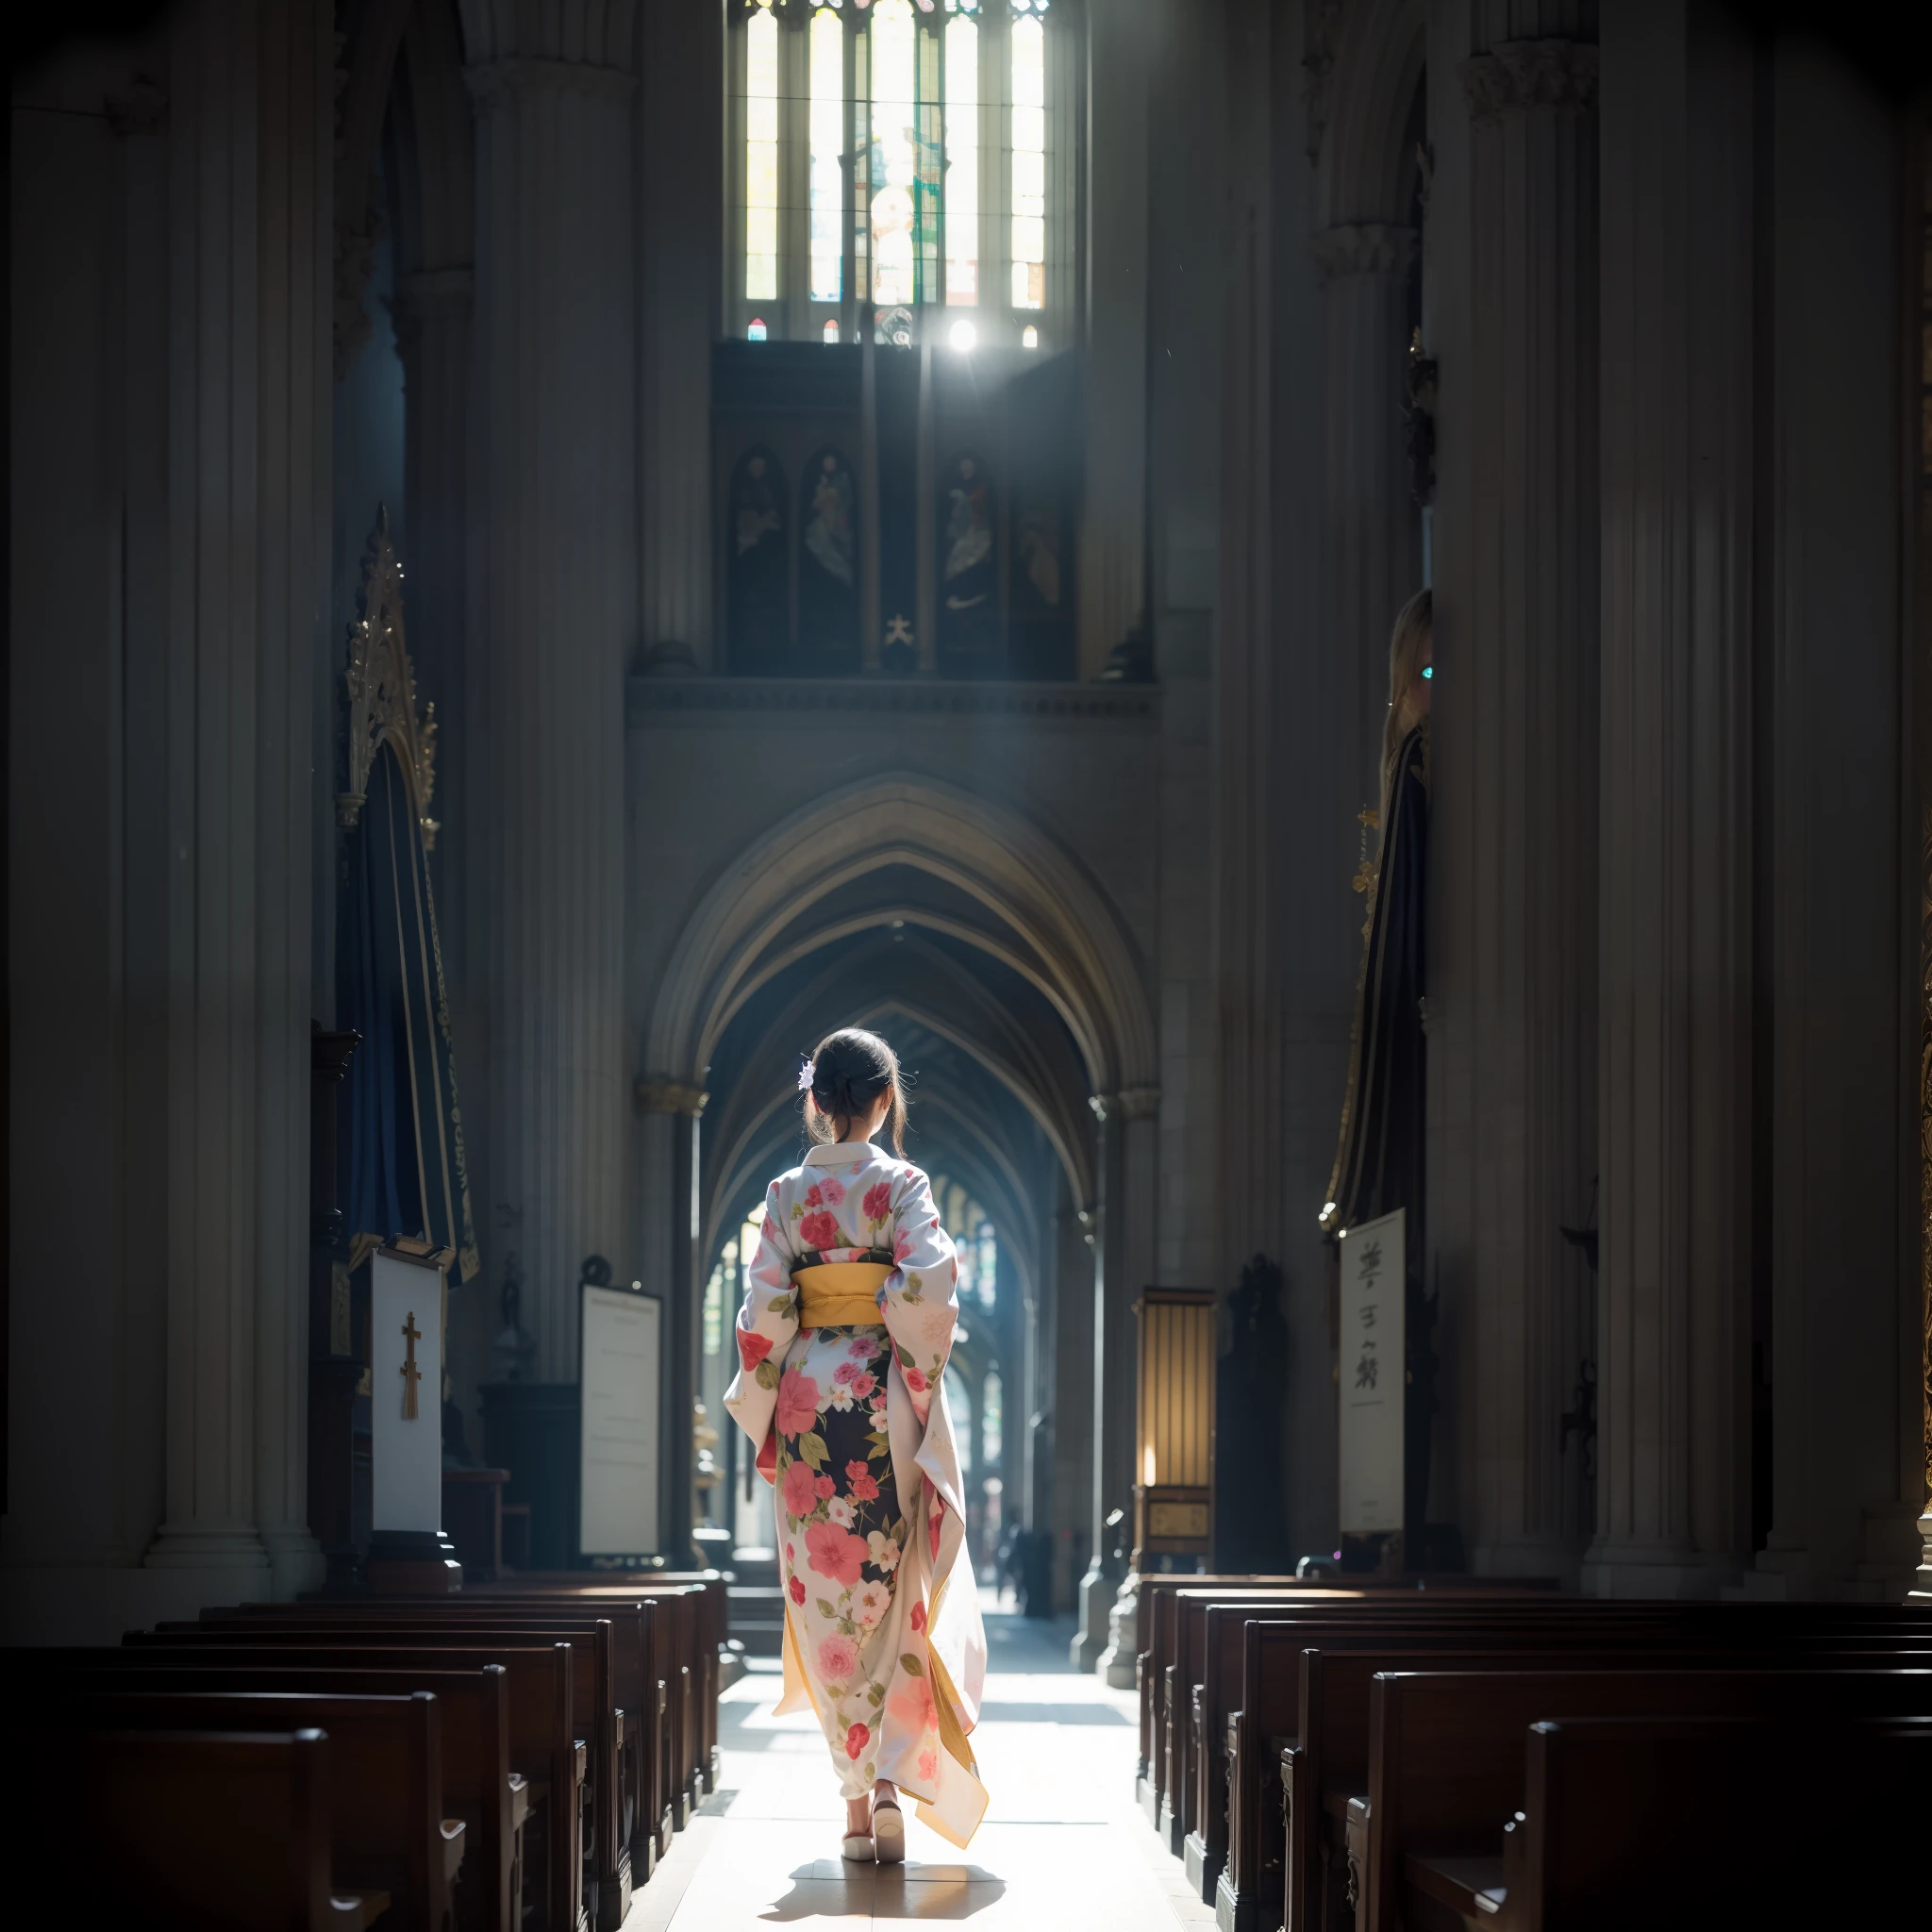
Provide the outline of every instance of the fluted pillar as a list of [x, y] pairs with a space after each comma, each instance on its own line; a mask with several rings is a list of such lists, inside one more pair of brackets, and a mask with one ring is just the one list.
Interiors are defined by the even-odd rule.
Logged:
[[1436, 520], [1435, 945], [1431, 961], [1430, 1289], [1441, 1288], [1446, 1418], [1437, 1455], [1435, 1513], [1455, 1513], [1482, 1571], [1574, 1570], [1587, 1532], [1585, 1485], [1561, 1454], [1559, 1423], [1589, 1346], [1590, 1272], [1560, 1228], [1588, 1222], [1595, 1165], [1597, 774], [1596, 56], [1555, 4], [1542, 9], [1554, 37], [1497, 42], [1464, 63], [1449, 102], [1437, 91], [1438, 179], [1431, 209], [1432, 262], [1458, 254], [1441, 292], [1441, 472]]
[[1359, 732], [1345, 778], [1353, 790], [1337, 803], [1344, 825], [1355, 810], [1378, 801], [1381, 727], [1388, 698], [1388, 641], [1395, 614], [1422, 582], [1418, 512], [1411, 497], [1403, 442], [1403, 386], [1407, 346], [1409, 275], [1418, 244], [1414, 228], [1402, 224], [1353, 223], [1319, 230], [1312, 240], [1324, 322], [1322, 449], [1323, 573], [1328, 645], [1344, 665], [1342, 695]]
[[1751, 56], [1748, 39], [1694, 25], [1689, 0], [1636, 0], [1606, 13], [1603, 44], [1603, 538], [1600, 1124], [1601, 1172], [1597, 1521], [1584, 1582], [1602, 1594], [1706, 1594], [1742, 1561], [1750, 1532], [1747, 1374], [1752, 1245], [1750, 1120], [1771, 1094], [1753, 1086], [1751, 541]]
[[332, 406], [330, 185], [334, 88], [330, 10], [314, 0], [262, 7], [258, 76], [262, 142], [260, 450], [257, 538], [259, 553], [256, 761], [258, 1012], [258, 1227], [256, 1371], [257, 1513], [277, 1598], [320, 1585], [325, 1565], [308, 1521], [310, 1026], [315, 1011], [310, 939], [313, 790], [307, 754], [313, 740], [314, 664], [331, 658], [328, 588]]
[[692, 1414], [699, 1375], [699, 1190], [701, 1117], [709, 1097], [697, 1081], [659, 1076], [639, 1079], [634, 1091], [641, 1123], [637, 1141], [636, 1238], [641, 1286], [660, 1297], [665, 1311], [666, 1413], [660, 1519], [662, 1550], [676, 1563], [692, 1559], [691, 1530], [694, 1522]]
[[[1078, 675], [1091, 676], [1108, 667], [1135, 675], [1152, 675], [1146, 638], [1146, 291], [1148, 271], [1148, 45], [1151, 28], [1143, 0], [1110, 7], [1104, 28], [1097, 23], [1086, 37], [1089, 68], [1086, 107], [1089, 158], [1082, 180], [1087, 235], [1085, 453], [1078, 550]], [[1057, 51], [1071, 39], [1064, 29], [1054, 28]]]
[[167, 1222], [166, 1515], [144, 1558], [162, 1602], [283, 1593], [320, 1578], [316, 1546], [306, 1526], [307, 1247], [310, 670], [326, 624], [331, 84], [329, 18], [323, 8], [204, 0], [177, 21], [169, 62], [168, 235], [173, 261], [199, 264], [169, 283], [169, 602], [166, 642]]
[[[718, 154], [723, 137], [723, 37], [716, 13], [704, 8], [654, 7], [644, 15], [639, 168], [641, 187], [640, 547], [642, 649], [647, 669], [711, 668], [713, 655], [709, 378], [712, 344], [719, 335], [720, 251], [724, 228], [718, 170], [690, 168], [691, 154]], [[671, 179], [681, 183], [677, 192], [662, 192]]]
[[491, 1213], [506, 1206], [519, 1214], [541, 1379], [576, 1377], [574, 1289], [581, 1258], [595, 1251], [624, 1269], [623, 1182], [625, 1065], [622, 1007], [625, 823], [623, 675], [637, 632], [633, 5], [602, 8], [588, 38], [575, 10], [558, 4], [500, 9], [476, 0], [462, 8], [477, 142], [465, 714], [471, 758], [470, 975], [487, 1024], [480, 1191]]
[[[1102, 1124], [1103, 1171], [1109, 1183], [1102, 1280], [1096, 1292], [1096, 1316], [1103, 1327], [1095, 1353], [1098, 1371], [1094, 1517], [1104, 1533], [1106, 1517], [1118, 1507], [1131, 1515], [1138, 1474], [1134, 1461], [1139, 1382], [1137, 1301], [1144, 1289], [1156, 1285], [1155, 1208], [1159, 1185], [1158, 1172], [1159, 1090], [1136, 1087], [1109, 1098]], [[1095, 1660], [1095, 1668], [1114, 1688], [1131, 1688], [1137, 1680], [1136, 1580], [1129, 1575], [1122, 1583], [1106, 1620], [1106, 1644]], [[1121, 1540], [1131, 1548], [1131, 1533]]]

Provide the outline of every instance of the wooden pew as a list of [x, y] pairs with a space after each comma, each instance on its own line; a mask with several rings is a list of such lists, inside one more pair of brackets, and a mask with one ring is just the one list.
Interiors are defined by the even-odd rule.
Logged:
[[[679, 1805], [675, 1827], [681, 1829], [706, 1791], [715, 1788], [720, 1767], [717, 1707], [722, 1650], [728, 1637], [728, 1596], [721, 1572], [631, 1572], [612, 1580], [607, 1573], [551, 1573], [516, 1575], [474, 1593], [483, 1601], [520, 1597], [534, 1601], [574, 1600], [591, 1602], [650, 1599], [681, 1601], [679, 1656], [690, 1666], [689, 1716], [675, 1718], [680, 1726], [679, 1762], [688, 1757], [691, 1774]], [[675, 1671], [666, 1673], [675, 1707], [679, 1704]]]
[[1500, 1577], [1424, 1575], [1393, 1579], [1351, 1574], [1319, 1579], [1263, 1574], [1149, 1573], [1139, 1583], [1137, 1679], [1140, 1703], [1140, 1753], [1137, 1770], [1137, 1798], [1158, 1829], [1164, 1785], [1165, 1737], [1159, 1715], [1159, 1698], [1168, 1664], [1173, 1663], [1175, 1598], [1178, 1591], [1277, 1592], [1287, 1599], [1311, 1602], [1376, 1601], [1458, 1594], [1526, 1596], [1546, 1601], [1557, 1600], [1556, 1577]]
[[1490, 1589], [1465, 1588], [1453, 1592], [1404, 1589], [1355, 1591], [1183, 1590], [1174, 1595], [1172, 1658], [1162, 1697], [1168, 1768], [1162, 1781], [1161, 1814], [1173, 1849], [1185, 1857], [1191, 1883], [1204, 1901], [1212, 1902], [1226, 1855], [1225, 1722], [1239, 1699], [1241, 1680], [1241, 1629], [1250, 1617], [1292, 1614], [1322, 1618], [1325, 1627], [1346, 1626], [1361, 1619], [1438, 1620], [1493, 1614], [1541, 1619], [1555, 1600], [1541, 1589], [1526, 1590], [1506, 1580]]
[[174, 1653], [151, 1663], [148, 1653], [111, 1649], [16, 1651], [0, 1690], [9, 1707], [50, 1727], [77, 1721], [75, 1714], [101, 1697], [208, 1697], [227, 1693], [310, 1695], [319, 1698], [408, 1698], [414, 1689], [433, 1694], [440, 1703], [442, 1787], [440, 1812], [464, 1822], [466, 1849], [453, 1902], [459, 1932], [520, 1932], [523, 1923], [524, 1837], [530, 1809], [530, 1786], [510, 1766], [508, 1676], [501, 1665], [462, 1672], [291, 1669], [255, 1662], [242, 1668], [177, 1661]]
[[[1793, 1745], [1822, 1723], [1932, 1715], [1932, 1671], [1905, 1669], [1669, 1670], [1616, 1669], [1385, 1673], [1374, 1679], [1372, 1696], [1372, 1757], [1367, 1797], [1351, 1800], [1347, 1824], [1348, 1865], [1355, 1878], [1357, 1932], [1382, 1932], [1440, 1917], [1431, 1905], [1486, 1916], [1477, 1895], [1505, 1884], [1502, 1824], [1524, 1806], [1525, 1737], [1532, 1724], [1575, 1718], [1747, 1718], [1780, 1722]], [[1815, 1780], [1812, 1831], [1828, 1828], [1815, 1803], [1837, 1780]], [[1843, 1846], [1848, 1858], [1864, 1841], [1862, 1826]], [[1788, 1779], [1801, 1776], [1799, 1762], [1788, 1757], [1781, 1767]], [[1711, 1839], [1710, 1852], [1727, 1857], [1722, 1839]]]
[[195, 1926], [198, 1932], [311, 1932], [368, 1925], [384, 1913], [388, 1900], [332, 1891], [329, 1860], [329, 1740], [314, 1728], [282, 1734], [65, 1729], [48, 1732], [21, 1729], [10, 1734], [21, 1765], [49, 1768], [22, 1779], [15, 1825], [43, 1874], [64, 1874], [73, 1883], [82, 1923], [134, 1915], [159, 1926]]
[[[1442, 1893], [1452, 1918], [1432, 1917], [1417, 1924], [1481, 1924], [1504, 1932], [1584, 1932], [1636, 1924], [1666, 1932], [1718, 1926], [1881, 1916], [1883, 1900], [1923, 1896], [1924, 1820], [1932, 1806], [1932, 1724], [1922, 1719], [1819, 1724], [1799, 1742], [1789, 1725], [1714, 1719], [1540, 1721], [1527, 1732], [1523, 1807], [1503, 1831], [1502, 1883], [1473, 1893], [1470, 1872], [1441, 1869], [1452, 1861], [1420, 1858], [1404, 1879], [1412, 1895]], [[1824, 1790], [1856, 1791], [1856, 1830], [1821, 1828]], [[1470, 1895], [1477, 1899], [1475, 1919], [1457, 1908]]]
[[719, 1655], [711, 1634], [719, 1617], [708, 1586], [696, 1578], [672, 1582], [648, 1577], [639, 1585], [521, 1592], [496, 1590], [481, 1601], [513, 1603], [535, 1610], [549, 1604], [599, 1611], [605, 1604], [648, 1602], [658, 1605], [665, 1626], [658, 1637], [658, 1674], [666, 1685], [673, 1772], [662, 1801], [672, 1813], [671, 1829], [683, 1829], [716, 1779]]
[[400, 1672], [409, 1676], [425, 1671], [475, 1671], [491, 1664], [503, 1665], [507, 1674], [511, 1765], [526, 1781], [545, 1856], [544, 1904], [548, 1932], [566, 1927], [590, 1932], [583, 1884], [583, 1800], [589, 1775], [588, 1752], [577, 1740], [572, 1705], [573, 1654], [570, 1644], [477, 1637], [472, 1645], [412, 1643], [344, 1633], [338, 1638], [277, 1629], [266, 1624], [249, 1633], [194, 1627], [169, 1635], [134, 1633], [121, 1650], [91, 1654], [156, 1662], [178, 1659], [200, 1665], [291, 1671], [311, 1669]]
[[[632, 1884], [647, 1878], [668, 1843], [668, 1827], [657, 1829], [668, 1811], [666, 1777], [671, 1757], [660, 1680], [657, 1677], [666, 1639], [657, 1626], [669, 1612], [657, 1603], [521, 1603], [509, 1598], [492, 1606], [439, 1599], [387, 1598], [359, 1604], [255, 1605], [229, 1611], [204, 1612], [201, 1627], [253, 1627], [269, 1623], [278, 1628], [319, 1631], [426, 1632], [457, 1641], [460, 1633], [505, 1633], [574, 1641], [577, 1679], [574, 1702], [577, 1712], [603, 1712], [591, 1737], [594, 1827], [591, 1841], [602, 1924], [618, 1924], [616, 1900], [626, 1905]], [[608, 1668], [599, 1670], [607, 1641], [601, 1626], [608, 1626]], [[603, 1904], [606, 1887], [613, 1903]]]
[[405, 1647], [433, 1656], [450, 1644], [511, 1642], [567, 1648], [572, 1669], [572, 1711], [586, 1764], [577, 1842], [582, 1865], [576, 1908], [596, 1932], [613, 1932], [628, 1910], [632, 1887], [628, 1842], [621, 1832], [621, 1715], [615, 1700], [615, 1630], [609, 1618], [557, 1613], [525, 1621], [500, 1616], [468, 1619], [437, 1607], [413, 1613], [379, 1599], [347, 1614], [299, 1605], [269, 1605], [231, 1613], [207, 1611], [196, 1624], [159, 1624], [151, 1641], [192, 1633], [210, 1639], [294, 1643], [327, 1641]]
[[[1311, 1645], [1332, 1654], [1405, 1644], [1415, 1650], [1514, 1642], [1529, 1646], [1679, 1644], [1724, 1647], [1740, 1641], [1739, 1618], [1754, 1618], [1752, 1641], [1894, 1644], [1899, 1639], [1898, 1611], [1821, 1607], [1547, 1601], [1542, 1608], [1522, 1602], [1448, 1604], [1439, 1597], [1429, 1608], [1407, 1613], [1386, 1600], [1332, 1618], [1299, 1609], [1291, 1622], [1272, 1611], [1243, 1626], [1241, 1703], [1224, 1723], [1227, 1861], [1216, 1890], [1224, 1920], [1241, 1926], [1289, 1924], [1292, 1932], [1322, 1922], [1301, 1908], [1322, 1881], [1321, 1835], [1331, 1811], [1338, 1833], [1349, 1789], [1343, 1783], [1341, 1810], [1334, 1793], [1295, 1795], [1307, 1768], [1309, 1718], [1302, 1703], [1301, 1656]], [[1348, 1741], [1366, 1764], [1366, 1690]], [[1299, 1824], [1295, 1843], [1285, 1843], [1284, 1809]], [[1341, 1738], [1341, 1718], [1330, 1716], [1324, 1737], [1331, 1745]], [[1855, 1620], [1867, 1633], [1854, 1637]], [[1784, 1614], [1766, 1622], [1767, 1609]]]
[[187, 1693], [105, 1690], [89, 1693], [74, 1708], [79, 1726], [88, 1730], [286, 1734], [317, 1729], [328, 1736], [331, 1794], [329, 1845], [332, 1890], [389, 1897], [384, 1932], [444, 1932], [467, 1837], [465, 1821], [444, 1817], [439, 1700], [427, 1690], [402, 1695], [323, 1695], [280, 1691]]

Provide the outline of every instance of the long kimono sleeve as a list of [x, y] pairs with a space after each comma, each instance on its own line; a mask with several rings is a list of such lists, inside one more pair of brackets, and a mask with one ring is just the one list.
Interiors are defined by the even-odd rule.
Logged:
[[882, 1316], [917, 1419], [924, 1428], [950, 1353], [958, 1311], [957, 1294], [958, 1264], [955, 1247], [941, 1224], [926, 1175], [911, 1168], [891, 1202], [891, 1243], [895, 1264], [882, 1290]]
[[791, 1278], [793, 1262], [778, 1232], [784, 1225], [776, 1183], [768, 1191], [765, 1217], [757, 1253], [749, 1269], [747, 1291], [733, 1329], [741, 1367], [724, 1396], [724, 1407], [759, 1452], [761, 1466], [774, 1414], [781, 1362], [799, 1327], [797, 1292]]

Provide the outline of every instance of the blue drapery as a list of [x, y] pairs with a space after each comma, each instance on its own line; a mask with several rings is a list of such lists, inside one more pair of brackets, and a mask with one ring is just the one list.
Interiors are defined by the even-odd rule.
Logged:
[[342, 1024], [361, 1033], [362, 1042], [350, 1062], [339, 1114], [346, 1227], [356, 1236], [419, 1235], [454, 1252], [451, 1285], [475, 1278], [479, 1266], [472, 1216], [433, 896], [420, 820], [407, 777], [391, 744], [384, 743], [375, 756], [358, 824], [345, 835], [344, 875], [339, 908], [339, 1004]]

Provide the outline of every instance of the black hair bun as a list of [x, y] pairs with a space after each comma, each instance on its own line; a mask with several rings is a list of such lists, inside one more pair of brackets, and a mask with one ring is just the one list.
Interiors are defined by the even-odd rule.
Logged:
[[892, 1082], [894, 1068], [883, 1041], [856, 1028], [834, 1034], [821, 1044], [813, 1062], [811, 1092], [819, 1110], [831, 1117], [849, 1119], [869, 1109]]

